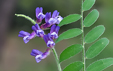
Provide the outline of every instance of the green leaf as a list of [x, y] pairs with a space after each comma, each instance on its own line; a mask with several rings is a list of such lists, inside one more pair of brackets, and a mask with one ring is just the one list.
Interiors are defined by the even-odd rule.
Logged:
[[95, 9], [93, 10], [88, 14], [84, 20], [83, 24], [84, 22], [84, 27], [89, 27], [93, 24], [94, 24], [96, 20], [97, 20], [99, 16], [99, 12]]
[[109, 41], [107, 38], [103, 38], [97, 41], [97, 42], [90, 46], [86, 53], [86, 58], [89, 58], [87, 59], [92, 58], [96, 56], [108, 45]]
[[67, 24], [74, 22], [80, 19], [82, 17], [78, 14], [72, 14], [70, 15], [66, 16], [68, 17], [64, 17], [64, 19], [60, 22], [58, 26], [60, 26], [60, 27]]
[[89, 10], [94, 4], [95, 2], [95, 0], [85, 0], [83, 4], [83, 11]]
[[67, 39], [75, 37], [81, 34], [82, 33], [81, 29], [75, 28], [76, 29], [72, 29], [65, 31], [67, 32], [64, 32], [60, 35], [59, 36], [55, 43], [57, 43], [62, 40], [65, 39]]
[[75, 55], [81, 51], [83, 47], [81, 46], [83, 45], [77, 44], [73, 45], [72, 45], [65, 49], [60, 55], [60, 60], [59, 58], [60, 62], [61, 62]]
[[102, 25], [100, 25], [94, 28], [88, 33], [86, 34], [85, 39], [85, 43], [90, 43], [94, 41], [100, 37], [104, 32], [105, 31], [105, 27]]
[[88, 71], [101, 71], [110, 66], [113, 65], [113, 58], [105, 58], [107, 59], [102, 59], [95, 62], [88, 66], [89, 67], [85, 70]]
[[74, 62], [67, 66], [63, 71], [80, 71], [82, 69], [83, 65], [83, 63], [79, 61], [80, 62]]

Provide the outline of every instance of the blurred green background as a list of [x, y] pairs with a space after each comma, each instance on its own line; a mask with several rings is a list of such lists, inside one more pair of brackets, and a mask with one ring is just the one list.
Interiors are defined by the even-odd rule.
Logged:
[[[45, 43], [42, 39], [37, 37], [37, 38], [30, 40], [31, 41], [26, 44], [23, 42], [22, 38], [18, 37], [18, 35], [19, 31], [23, 30], [28, 32], [32, 32], [31, 26], [33, 25], [32, 23], [27, 20], [23, 18], [14, 16], [15, 13], [19, 13], [27, 15], [33, 18], [34, 19], [36, 19], [35, 15], [35, 11], [36, 7], [43, 7], [43, 11], [44, 13], [49, 12], [54, 12], [52, 11], [57, 10], [59, 11], [61, 16], [64, 17], [70, 14], [74, 14], [75, 13], [80, 14], [80, 12], [81, 0], [1, 0], [0, 5], [0, 71], [58, 71], [54, 57], [54, 56], [52, 53], [45, 59], [40, 62], [41, 63], [36, 63], [35, 58], [30, 55], [31, 50], [33, 49], [37, 49], [44, 52], [45, 51], [47, 47]], [[96, 9], [99, 11], [100, 15], [98, 20], [96, 21], [94, 25], [93, 25], [89, 28], [85, 28], [85, 34], [94, 27], [98, 25], [104, 25], [106, 29], [105, 32], [99, 39], [103, 37], [107, 37], [110, 41], [109, 45], [96, 57], [92, 59], [88, 60], [86, 60], [87, 66], [91, 63], [99, 59], [110, 57], [113, 57], [113, 32], [113, 0], [96, 0], [96, 2], [92, 9], [86, 12], [84, 12], [84, 18], [91, 10]], [[55, 47], [58, 53], [58, 55], [68, 46], [74, 44], [80, 44], [81, 42], [81, 36], [79, 36], [68, 40], [64, 40], [55, 45], [57, 46]], [[81, 61], [82, 59], [82, 53], [79, 53], [73, 57], [61, 63], [62, 67], [63, 68], [72, 62], [77, 61]], [[59, 34], [71, 28], [80, 28], [80, 21], [78, 21], [71, 24], [61, 27]], [[113, 66], [112, 66], [102, 71], [113, 71]], [[91, 44], [87, 44], [86, 47], [86, 51], [87, 49]], [[50, 31], [48, 30], [44, 32], [48, 33]]]

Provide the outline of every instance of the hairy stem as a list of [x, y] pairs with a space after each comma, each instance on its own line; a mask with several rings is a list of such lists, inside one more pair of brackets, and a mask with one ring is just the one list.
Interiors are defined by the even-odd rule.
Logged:
[[83, 52], [83, 65], [84, 63], [83, 67], [83, 71], [85, 71], [85, 48], [84, 35], [84, 31], [83, 18], [83, 11], [84, 13], [83, 8], [83, 0], [82, 0], [81, 4], [82, 2], [81, 9], [81, 23], [82, 35], [82, 40]]
[[58, 70], [61, 71], [62, 71], [59, 61], [59, 60], [58, 56], [54, 47], [53, 46], [52, 50], [54, 54], [57, 64]]
[[34, 24], [36, 24], [36, 22], [30, 17], [23, 14], [15, 14], [15, 16], [19, 17], [23, 17], [30, 21]]

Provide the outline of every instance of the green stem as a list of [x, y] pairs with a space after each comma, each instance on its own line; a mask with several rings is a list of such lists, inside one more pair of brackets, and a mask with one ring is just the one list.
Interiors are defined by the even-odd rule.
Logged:
[[30, 17], [23, 14], [14, 14], [18, 17], [23, 17], [30, 21], [34, 24], [36, 24], [36, 22]]
[[83, 0], [82, 0], [81, 13], [81, 23], [82, 35], [82, 40], [83, 52], [83, 65], [84, 63], [83, 67], [83, 71], [85, 71], [85, 48], [84, 35], [84, 31], [83, 18], [83, 11], [84, 13], [83, 8]]
[[59, 60], [58, 56], [54, 47], [53, 46], [52, 50], [54, 54], [57, 64], [58, 70], [61, 71], [62, 71], [59, 61]]

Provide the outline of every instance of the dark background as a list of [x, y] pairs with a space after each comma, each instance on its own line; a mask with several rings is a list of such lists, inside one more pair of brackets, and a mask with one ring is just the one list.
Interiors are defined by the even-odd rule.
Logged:
[[[58, 71], [54, 57], [52, 53], [47, 58], [43, 60], [39, 63], [36, 63], [35, 58], [30, 55], [31, 50], [33, 49], [37, 49], [44, 52], [45, 51], [47, 47], [44, 41], [41, 39], [37, 37], [37, 38], [30, 40], [31, 41], [26, 44], [23, 42], [22, 38], [18, 37], [18, 35], [19, 31], [23, 30], [28, 32], [32, 32], [31, 27], [33, 24], [29, 21], [23, 18], [14, 16], [15, 13], [28, 15], [34, 19], [36, 19], [35, 15], [35, 11], [36, 7], [43, 7], [44, 11], [43, 11], [44, 13], [49, 12], [54, 12], [52, 11], [57, 10], [59, 11], [61, 16], [64, 17], [70, 14], [74, 14], [75, 13], [80, 14], [80, 12], [81, 0], [0, 0], [0, 71]], [[99, 59], [110, 57], [113, 57], [113, 15], [113, 0], [96, 0], [96, 2], [92, 9], [86, 12], [84, 12], [84, 18], [91, 10], [96, 9], [99, 11], [100, 15], [98, 19], [95, 23], [94, 25], [93, 25], [89, 28], [85, 28], [85, 34], [94, 27], [98, 25], [104, 25], [106, 29], [105, 33], [99, 38], [106, 37], [110, 40], [110, 41], [109, 45], [96, 57], [92, 59], [88, 60], [86, 60], [87, 66], [94, 61], [98, 60]], [[79, 36], [68, 40], [64, 40], [55, 45], [57, 46], [55, 47], [58, 53], [58, 55], [68, 46], [74, 44], [80, 44], [81, 42], [81, 36]], [[70, 64], [70, 62], [78, 61], [82, 60], [82, 53], [80, 53], [75, 56], [61, 63], [62, 67], [63, 68], [69, 64]], [[71, 28], [80, 28], [80, 21], [77, 21], [77, 22], [61, 27], [59, 34]], [[113, 66], [110, 67], [104, 70], [105, 71], [113, 71]], [[92, 44], [87, 44], [86, 46], [86, 50], [90, 45]], [[49, 32], [49, 30], [48, 30], [44, 32]]]

